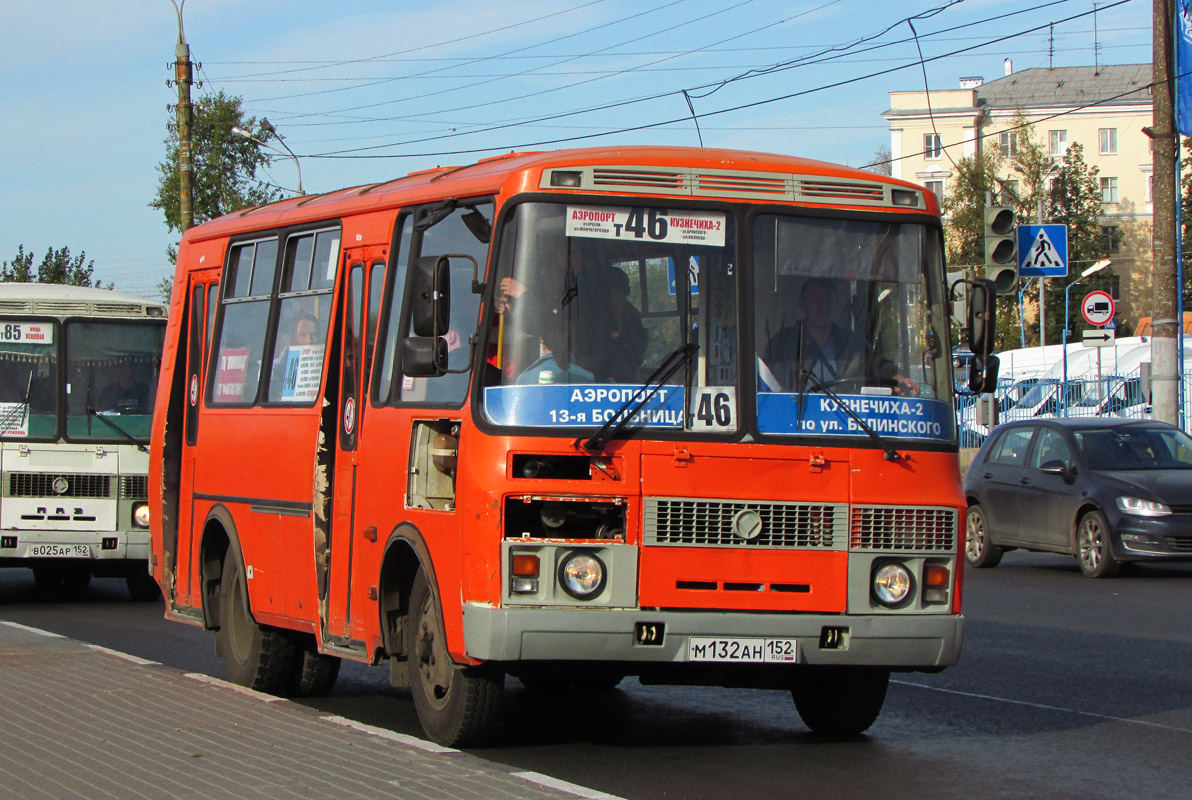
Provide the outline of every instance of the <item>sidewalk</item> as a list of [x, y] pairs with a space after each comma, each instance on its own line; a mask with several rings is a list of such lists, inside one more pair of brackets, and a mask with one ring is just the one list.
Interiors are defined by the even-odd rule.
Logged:
[[452, 798], [457, 800], [519, 798], [612, 798], [599, 792], [558, 782], [536, 773], [513, 772], [472, 755], [321, 712], [271, 696], [0, 619], [0, 785], [6, 798], [100, 799], [157, 798], [176, 800], [359, 798]]

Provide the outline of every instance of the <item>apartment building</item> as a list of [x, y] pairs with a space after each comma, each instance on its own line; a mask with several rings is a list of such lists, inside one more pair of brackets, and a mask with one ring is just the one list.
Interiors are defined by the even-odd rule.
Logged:
[[[1152, 141], [1142, 131], [1152, 123], [1151, 64], [1086, 67], [1037, 68], [1015, 73], [1007, 58], [1004, 76], [987, 82], [981, 77], [960, 78], [959, 88], [890, 92], [890, 109], [883, 113], [891, 128], [892, 175], [924, 185], [944, 200], [958, 176], [953, 163], [991, 146], [1009, 154], [1016, 145], [1011, 129], [1020, 113], [1033, 125], [1033, 135], [1058, 161], [1072, 143], [1081, 143], [1087, 165], [1098, 168], [1102, 205], [1101, 225], [1117, 275], [1121, 276], [1121, 313], [1134, 321], [1151, 310]], [[1008, 168], [1002, 179], [1009, 184], [1022, 177]], [[1082, 265], [1070, 265], [1077, 272]]]

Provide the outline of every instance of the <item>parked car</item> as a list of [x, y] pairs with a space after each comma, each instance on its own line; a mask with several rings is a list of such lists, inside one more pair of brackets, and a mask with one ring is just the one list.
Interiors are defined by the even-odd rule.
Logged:
[[968, 563], [975, 567], [995, 567], [1006, 550], [1018, 549], [1073, 554], [1085, 576], [1112, 577], [1124, 562], [1192, 560], [1192, 438], [1175, 427], [1158, 421], [1084, 417], [1021, 420], [997, 426], [977, 453], [965, 476], [964, 486], [969, 505], [964, 549]]

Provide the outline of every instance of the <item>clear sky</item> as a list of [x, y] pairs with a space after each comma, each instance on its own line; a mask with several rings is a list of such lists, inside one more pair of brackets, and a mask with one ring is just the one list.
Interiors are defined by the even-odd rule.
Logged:
[[[248, 115], [268, 118], [300, 159], [307, 193], [382, 180], [436, 165], [461, 164], [509, 150], [606, 144], [703, 144], [800, 155], [854, 165], [866, 165], [890, 139], [883, 117], [890, 91], [922, 89], [921, 48], [930, 89], [957, 88], [960, 76], [1002, 77], [1007, 57], [1015, 69], [1150, 62], [1151, 1], [1099, 0], [1095, 17], [1091, 0], [560, 0], [423, 2], [280, 0], [185, 0], [183, 20], [193, 59], [203, 65], [192, 97], [221, 90], [242, 97]], [[154, 197], [174, 90], [166, 86], [179, 30], [171, 0], [38, 0], [5, 3], [0, 52], [0, 260], [10, 261], [22, 243], [39, 261], [48, 248], [66, 246], [95, 260], [95, 277], [121, 290], [148, 295], [170, 268], [164, 250], [177, 238], [148, 204]], [[293, 161], [278, 158], [268, 170], [267, 180], [288, 190], [297, 185]]]

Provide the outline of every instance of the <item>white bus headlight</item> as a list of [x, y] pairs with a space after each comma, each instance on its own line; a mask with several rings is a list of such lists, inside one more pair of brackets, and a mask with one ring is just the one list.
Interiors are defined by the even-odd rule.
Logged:
[[596, 555], [586, 552], [575, 552], [566, 557], [560, 565], [559, 574], [559, 583], [567, 594], [577, 599], [586, 600], [598, 595], [603, 588], [606, 578], [606, 569], [604, 564]]
[[147, 503], [139, 503], [133, 507], [133, 522], [135, 526], [142, 528], [148, 528], [150, 525], [150, 510]]
[[874, 595], [881, 604], [891, 607], [897, 606], [904, 602], [911, 593], [912, 585], [911, 575], [906, 567], [899, 563], [886, 563], [877, 568], [873, 576], [873, 587]]

